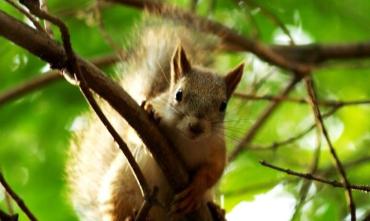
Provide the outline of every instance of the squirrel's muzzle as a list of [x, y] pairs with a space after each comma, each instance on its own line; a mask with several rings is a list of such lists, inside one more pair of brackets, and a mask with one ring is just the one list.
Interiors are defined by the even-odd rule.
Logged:
[[189, 123], [188, 129], [189, 127], [190, 132], [196, 136], [198, 136], [204, 132], [204, 128], [201, 124], [200, 122], [195, 122], [197, 123]]

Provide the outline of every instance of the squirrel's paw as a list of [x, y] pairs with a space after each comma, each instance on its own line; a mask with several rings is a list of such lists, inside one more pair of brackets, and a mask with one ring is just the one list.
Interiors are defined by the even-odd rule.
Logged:
[[199, 208], [203, 202], [203, 197], [204, 191], [201, 184], [200, 186], [197, 182], [192, 182], [186, 189], [179, 193], [179, 194], [175, 195], [173, 203], [171, 207], [170, 214], [179, 214], [184, 215]]
[[141, 105], [142, 108], [148, 113], [149, 117], [157, 123], [159, 123], [161, 119], [161, 118], [158, 114], [154, 109], [153, 105], [148, 101], [143, 101]]

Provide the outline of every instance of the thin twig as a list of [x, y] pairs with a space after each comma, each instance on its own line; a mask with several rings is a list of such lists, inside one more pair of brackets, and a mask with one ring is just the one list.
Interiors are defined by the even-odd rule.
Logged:
[[317, 119], [318, 128], [321, 130], [326, 140], [330, 150], [331, 154], [334, 158], [337, 169], [343, 181], [345, 189], [351, 215], [351, 221], [356, 221], [356, 209], [354, 199], [353, 201], [352, 191], [350, 187], [351, 185], [348, 180], [345, 169], [344, 168], [340, 160], [330, 139], [329, 135], [325, 126], [323, 120], [320, 110], [317, 103], [317, 100], [314, 88], [312, 79], [310, 77], [306, 77], [305, 80], [306, 87], [314, 113], [315, 119]]
[[34, 17], [15, 2], [12, 0], [4, 0], [7, 2], [15, 8], [20, 12], [26, 16], [32, 23], [35, 27], [36, 29], [42, 32], [46, 33], [46, 31], [44, 29]]
[[[315, 123], [313, 124], [298, 134], [284, 140], [275, 142], [269, 145], [254, 145], [250, 148], [248, 149], [253, 150], [275, 150], [280, 147], [294, 142], [298, 140], [306, 135], [315, 128], [316, 124]], [[340, 107], [335, 107], [323, 115], [323, 119], [324, 119], [334, 114], [339, 108]]]
[[[44, 24], [45, 30], [48, 34], [50, 37], [54, 37], [54, 35], [53, 31], [51, 27], [51, 23], [49, 21], [45, 20], [44, 19]], [[48, 7], [47, 0], [40, 0], [41, 8], [43, 10], [46, 12], [48, 12]]]
[[[245, 94], [236, 92], [233, 96], [237, 98], [239, 98], [249, 100], [254, 100], [275, 101], [284, 101], [297, 103], [302, 104], [308, 104], [310, 103], [308, 99], [302, 98], [296, 98], [284, 96], [264, 95]], [[370, 99], [365, 99], [363, 100], [344, 101], [338, 100], [318, 100], [317, 103], [322, 106], [330, 106], [334, 107], [341, 106], [362, 105], [366, 105], [370, 104]]]
[[[60, 70], [52, 70], [41, 74], [32, 79], [15, 86], [13, 88], [7, 89], [4, 92], [0, 93], [0, 107], [6, 103], [16, 99], [36, 90], [41, 89], [41, 88], [50, 84], [58, 80], [63, 79]], [[118, 56], [114, 55], [109, 55], [107, 56], [99, 57], [91, 60], [92, 63], [101, 68], [115, 63], [119, 60]]]
[[14, 192], [10, 186], [6, 181], [1, 171], [0, 172], [0, 182], [7, 192], [17, 204], [19, 207], [26, 215], [31, 221], [37, 221], [36, 217], [33, 214], [29, 209], [21, 198]]
[[[263, 112], [257, 119], [256, 121], [248, 131], [246, 134], [240, 141], [233, 150], [229, 156], [229, 160], [230, 162], [234, 160], [239, 154], [253, 139], [257, 133], [280, 103], [280, 101], [276, 100], [277, 101], [272, 101], [271, 103]], [[301, 79], [296, 77], [281, 91], [279, 96], [286, 96], [294, 87], [300, 80]]]
[[125, 53], [124, 52], [123, 48], [116, 43], [111, 36], [107, 31], [102, 17], [101, 11], [103, 8], [104, 3], [100, 0], [97, 0], [93, 6], [93, 11], [96, 17], [98, 28], [104, 40], [115, 52], [119, 57], [120, 55], [121, 60], [126, 60], [127, 58], [127, 54]]
[[[294, 42], [294, 40], [290, 33], [290, 32], [283, 22], [279, 19], [280, 18], [267, 8], [258, 3], [253, 0], [244, 0], [242, 1], [251, 7], [255, 7], [260, 9], [262, 13], [280, 28], [289, 39], [290, 43], [290, 45], [295, 45]], [[238, 2], [239, 2], [239, 0], [235, 1]]]
[[[305, 180], [301, 188], [300, 189], [300, 194], [299, 192], [300, 197], [298, 202], [296, 202], [294, 212], [290, 220], [293, 221], [299, 213], [306, 200], [309, 189], [312, 183], [312, 180]], [[311, 174], [315, 174], [318, 168], [320, 159], [321, 151], [321, 132], [319, 128], [320, 127], [316, 127], [316, 146], [312, 162], [310, 166], [309, 173]], [[315, 121], [315, 126], [319, 123]]]
[[[317, 177], [310, 173], [301, 173], [294, 171], [290, 169], [285, 169], [271, 164], [264, 161], [260, 161], [260, 164], [267, 167], [286, 173], [290, 175], [296, 176], [310, 180], [318, 181], [319, 182], [330, 185], [334, 187], [345, 188], [346, 190], [345, 184], [335, 180], [328, 180], [318, 177]], [[370, 192], [370, 186], [364, 185], [357, 185], [351, 184], [348, 188], [365, 192]]]
[[116, 142], [121, 150], [124, 154], [129, 163], [130, 167], [133, 172], [135, 178], [138, 183], [143, 196], [145, 197], [150, 194], [150, 188], [140, 168], [126, 143], [123, 140], [118, 133], [111, 124], [107, 118], [104, 114], [92, 95], [88, 88], [86, 86], [86, 82], [83, 81], [85, 80], [81, 80], [80, 88], [85, 97], [92, 108]]
[[[348, 162], [344, 163], [344, 167], [348, 169], [349, 168], [354, 167], [360, 165], [364, 163], [369, 163], [370, 161], [370, 156], [364, 156], [359, 158]], [[336, 168], [332, 166], [319, 170], [319, 173], [323, 175], [324, 176], [329, 176], [333, 174], [336, 170]]]
[[62, 79], [59, 71], [53, 70], [54, 71], [49, 71], [44, 74], [43, 74], [25, 82], [15, 86], [15, 87], [6, 90], [0, 94], [0, 106], [12, 100], [14, 100], [26, 94], [36, 90], [46, 85], [48, 85], [54, 82], [58, 79]]
[[148, 183], [147, 183], [143, 173], [142, 173], [140, 168], [126, 143], [123, 140], [116, 130], [114, 128], [102, 111], [89, 90], [86, 86], [86, 82], [80, 73], [81, 82], [80, 87], [82, 92], [86, 98], [86, 99], [104, 125], [117, 143], [119, 147], [125, 156], [130, 165], [131, 169], [143, 195], [145, 199], [145, 197], [150, 194], [150, 188]]

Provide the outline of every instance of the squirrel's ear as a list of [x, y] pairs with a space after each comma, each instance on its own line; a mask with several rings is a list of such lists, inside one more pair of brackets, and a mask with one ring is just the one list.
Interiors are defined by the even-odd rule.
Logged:
[[176, 48], [171, 60], [171, 68], [174, 75], [173, 78], [175, 82], [182, 77], [182, 76], [190, 71], [191, 67], [190, 63], [182, 46], [179, 44]]
[[231, 96], [239, 82], [240, 82], [243, 72], [244, 67], [244, 63], [242, 63], [228, 73], [224, 78], [226, 84], [226, 88], [227, 98], [228, 98]]

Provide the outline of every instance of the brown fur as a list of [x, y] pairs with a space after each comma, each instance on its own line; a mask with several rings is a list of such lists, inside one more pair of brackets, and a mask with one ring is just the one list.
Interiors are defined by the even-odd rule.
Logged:
[[[180, 207], [190, 202], [195, 208], [197, 203], [203, 203], [212, 199], [211, 189], [220, 177], [224, 168], [226, 157], [225, 144], [223, 134], [223, 123], [224, 113], [219, 110], [220, 104], [228, 99], [228, 91], [234, 89], [240, 78], [241, 73], [233, 73], [236, 77], [228, 75], [233, 80], [232, 85], [228, 85], [224, 77], [219, 76], [207, 69], [197, 66], [207, 62], [209, 55], [205, 48], [209, 48], [209, 43], [216, 45], [215, 41], [209, 41], [208, 35], [197, 39], [198, 35], [183, 27], [177, 27], [169, 25], [148, 27], [144, 30], [134, 56], [127, 62], [122, 64], [123, 76], [121, 84], [139, 104], [145, 100], [152, 109], [160, 118], [160, 127], [181, 154], [185, 161], [188, 169], [192, 176], [192, 182], [185, 191], [190, 191], [191, 199], [179, 200], [176, 205]], [[72, 201], [82, 220], [105, 220], [114, 221], [123, 220], [137, 212], [143, 200], [140, 190], [130, 170], [126, 159], [116, 146], [110, 135], [95, 116], [90, 116], [88, 124], [83, 130], [76, 132], [75, 137], [72, 141], [67, 171]], [[147, 180], [150, 185], [159, 187], [158, 199], [161, 205], [157, 205], [150, 211], [150, 220], [169, 220], [168, 213], [174, 194], [156, 163], [136, 134], [119, 115], [107, 105], [101, 102], [108, 117], [131, 149]], [[189, 125], [195, 125], [202, 130], [199, 136], [189, 131]], [[181, 89], [184, 95], [181, 102], [175, 101], [176, 94]], [[176, 57], [181, 54], [179, 50], [184, 50], [181, 57]], [[180, 77], [175, 77], [177, 70]], [[190, 66], [186, 67], [186, 61]]]

